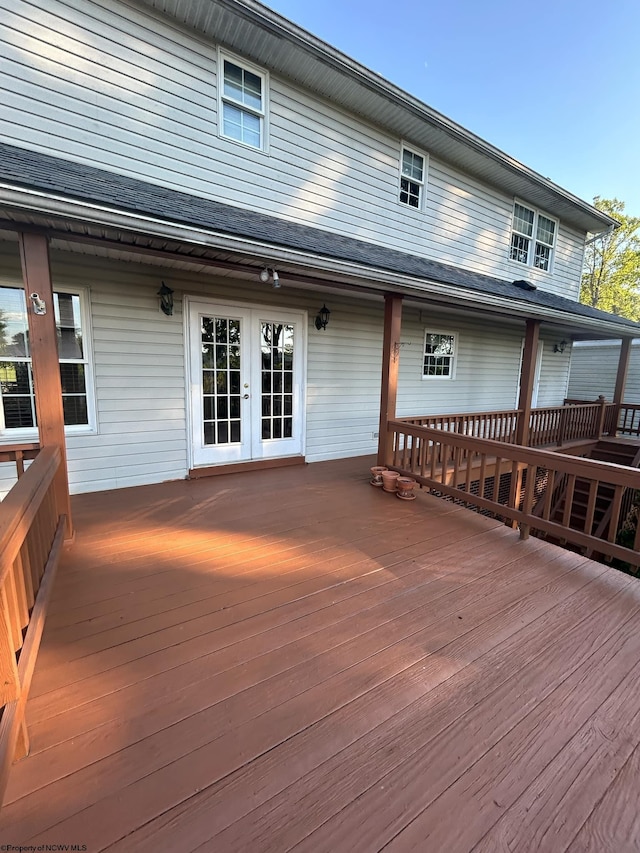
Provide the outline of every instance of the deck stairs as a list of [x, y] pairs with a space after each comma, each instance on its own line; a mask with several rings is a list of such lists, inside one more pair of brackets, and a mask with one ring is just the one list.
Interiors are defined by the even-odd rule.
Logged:
[[[636, 468], [640, 468], [640, 449], [637, 444], [602, 440], [598, 442], [592, 449], [588, 457], [593, 460], [612, 463]], [[614, 488], [606, 484], [601, 484], [597, 489], [593, 521], [589, 533], [605, 540], [608, 534]], [[584, 532], [589, 502], [589, 482], [576, 478], [569, 527]], [[557, 492], [551, 516], [552, 520], [562, 523], [564, 517], [567, 492], [566, 481]], [[632, 489], [628, 489], [623, 498], [623, 505], [630, 502]], [[548, 539], [564, 546], [564, 542], [547, 536]], [[539, 501], [541, 509], [543, 501]]]

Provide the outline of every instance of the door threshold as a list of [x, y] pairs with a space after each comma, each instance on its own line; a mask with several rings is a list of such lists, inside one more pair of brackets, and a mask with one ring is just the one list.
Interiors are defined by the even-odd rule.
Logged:
[[305, 464], [305, 456], [301, 455], [283, 457], [270, 459], [254, 460], [250, 461], [209, 466], [203, 466], [190, 469], [186, 479], [195, 479], [231, 473], [236, 473], [299, 465]]

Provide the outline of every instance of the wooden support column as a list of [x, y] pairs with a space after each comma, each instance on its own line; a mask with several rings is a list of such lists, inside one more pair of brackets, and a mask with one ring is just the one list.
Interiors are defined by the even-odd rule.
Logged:
[[516, 433], [516, 443], [524, 446], [528, 445], [531, 410], [531, 405], [535, 375], [536, 360], [539, 338], [540, 320], [528, 319], [526, 323], [526, 329], [520, 381], [520, 391], [518, 405], [520, 411]]
[[[66, 515], [66, 539], [72, 538], [73, 534], [70, 507], [63, 411], [53, 293], [47, 237], [43, 234], [24, 232], [19, 234], [20, 255], [26, 298], [35, 400], [40, 444], [42, 448], [53, 446], [60, 448], [61, 464], [55, 479], [54, 493], [58, 515]], [[36, 315], [30, 295], [36, 293], [44, 303], [47, 313]]]
[[616, 427], [616, 433], [620, 417], [620, 409], [624, 399], [628, 369], [630, 360], [632, 338], [624, 337], [621, 341], [621, 347], [617, 371], [613, 401], [616, 405], [614, 420]]
[[[516, 433], [516, 443], [527, 447], [529, 439], [532, 400], [539, 336], [540, 320], [527, 319], [524, 348], [520, 380], [520, 390], [518, 404], [519, 412]], [[509, 502], [512, 507], [519, 508], [522, 497], [524, 466], [514, 464], [512, 470]], [[529, 525], [522, 525], [520, 531], [521, 538], [526, 539], [529, 534]], [[518, 524], [513, 521], [509, 523], [514, 529]]]
[[388, 421], [395, 418], [396, 410], [402, 307], [402, 295], [386, 293], [385, 300], [382, 375], [377, 465], [388, 465], [391, 460], [392, 447], [387, 428]]

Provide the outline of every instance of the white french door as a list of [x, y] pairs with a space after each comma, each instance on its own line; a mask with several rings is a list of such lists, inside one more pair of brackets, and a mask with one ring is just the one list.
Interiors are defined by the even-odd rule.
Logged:
[[189, 300], [189, 358], [192, 460], [194, 466], [220, 464], [301, 454], [303, 450], [304, 408], [304, 380], [306, 319], [303, 313]]

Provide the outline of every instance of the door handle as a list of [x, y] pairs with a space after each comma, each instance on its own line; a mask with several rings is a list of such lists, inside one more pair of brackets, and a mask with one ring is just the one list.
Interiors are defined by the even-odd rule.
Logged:
[[249, 395], [250, 396], [247, 392], [245, 395], [244, 393], [244, 399], [249, 399]]

